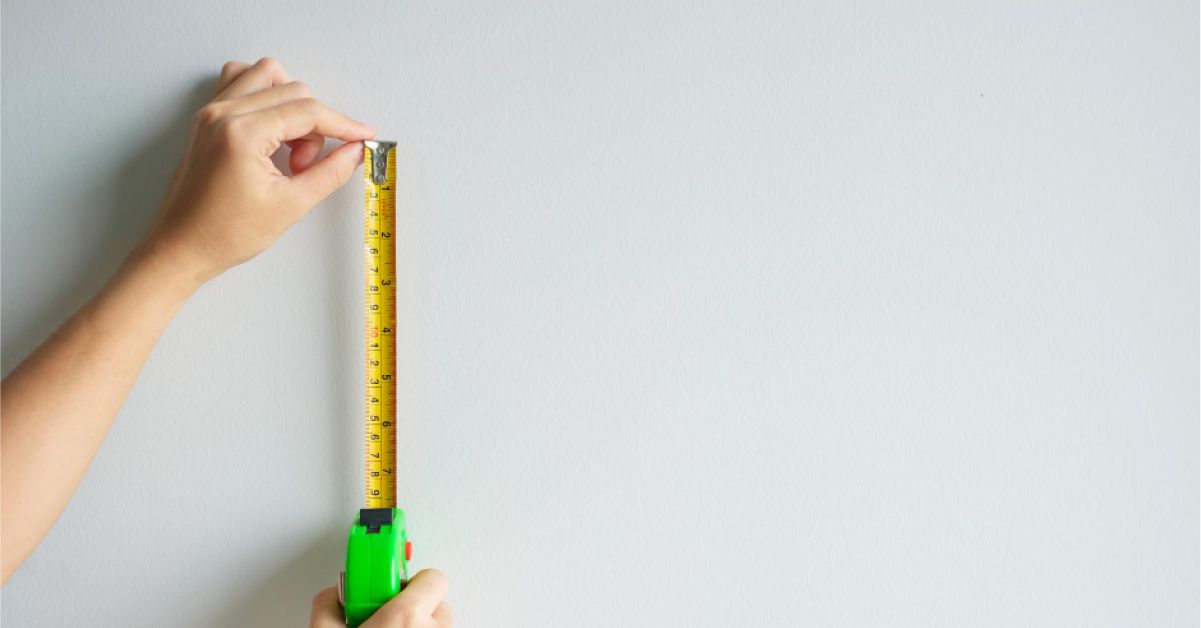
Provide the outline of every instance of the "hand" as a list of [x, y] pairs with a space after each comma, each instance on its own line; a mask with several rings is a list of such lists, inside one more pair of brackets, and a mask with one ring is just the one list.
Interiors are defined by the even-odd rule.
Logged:
[[[374, 129], [335, 111], [314, 99], [308, 86], [294, 81], [275, 60], [264, 58], [252, 66], [232, 61], [224, 65], [213, 99], [196, 113], [189, 147], [171, 183], [159, 215], [137, 253], [164, 258], [200, 283], [259, 254], [316, 204], [350, 179], [362, 157], [361, 140], [373, 138]], [[290, 148], [290, 177], [283, 174], [272, 164], [271, 156], [286, 143]], [[327, 136], [347, 142], [320, 160], [316, 160]]]
[[[411, 579], [401, 593], [377, 610], [368, 621], [362, 624], [362, 628], [449, 628], [453, 622], [450, 608], [442, 600], [448, 589], [448, 581], [440, 571], [426, 569], [419, 572]], [[345, 628], [345, 622], [336, 586], [321, 591], [314, 597], [310, 628]]]

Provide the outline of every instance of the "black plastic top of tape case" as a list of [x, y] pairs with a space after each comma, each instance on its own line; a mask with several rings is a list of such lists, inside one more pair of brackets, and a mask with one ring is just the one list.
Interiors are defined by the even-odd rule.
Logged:
[[367, 528], [367, 533], [379, 533], [381, 525], [391, 525], [393, 522], [393, 510], [390, 508], [360, 508], [359, 523]]

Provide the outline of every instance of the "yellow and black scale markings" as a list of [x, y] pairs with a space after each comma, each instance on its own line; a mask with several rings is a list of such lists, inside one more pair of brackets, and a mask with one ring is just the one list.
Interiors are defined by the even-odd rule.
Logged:
[[365, 355], [366, 369], [365, 440], [365, 508], [394, 508], [396, 504], [396, 345], [395, 341], [396, 309], [395, 229], [396, 225], [396, 146], [394, 142], [368, 141], [364, 143], [365, 215]]

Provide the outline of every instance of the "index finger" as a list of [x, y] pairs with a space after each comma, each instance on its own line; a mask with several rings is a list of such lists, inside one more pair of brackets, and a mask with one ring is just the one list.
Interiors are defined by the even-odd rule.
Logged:
[[351, 142], [369, 139], [375, 135], [375, 129], [363, 123], [356, 121], [312, 98], [304, 98], [245, 115], [256, 117], [261, 121], [269, 124], [274, 135], [272, 139], [282, 142], [293, 140], [313, 134], [340, 139], [344, 141]]

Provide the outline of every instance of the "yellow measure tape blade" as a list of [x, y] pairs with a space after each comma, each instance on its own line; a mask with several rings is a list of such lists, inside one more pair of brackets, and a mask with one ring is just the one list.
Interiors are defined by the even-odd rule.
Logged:
[[365, 449], [365, 508], [394, 508], [396, 504], [396, 365], [395, 332], [396, 320], [395, 223], [396, 144], [392, 142], [367, 141], [364, 147], [365, 211], [365, 360], [366, 364]]

